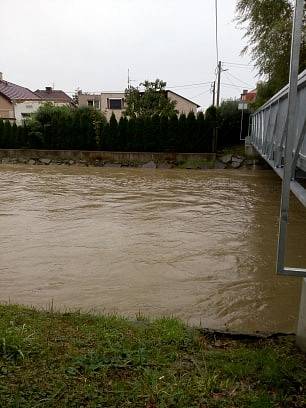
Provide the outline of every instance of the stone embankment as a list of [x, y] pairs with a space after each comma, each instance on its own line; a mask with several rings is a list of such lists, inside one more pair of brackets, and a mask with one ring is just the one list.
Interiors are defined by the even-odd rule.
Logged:
[[232, 154], [218, 155], [219, 154], [205, 153], [200, 154], [194, 153], [158, 153], [136, 152], [101, 152], [79, 151], [54, 151], [40, 150], [18, 149], [2, 149], [0, 152], [0, 163], [5, 164], [49, 165], [90, 166], [111, 168], [122, 167], [133, 167], [153, 169], [159, 168], [164, 169], [178, 168], [189, 169], [236, 169], [243, 167], [250, 167], [254, 166], [259, 167], [263, 167], [263, 162], [258, 158]]

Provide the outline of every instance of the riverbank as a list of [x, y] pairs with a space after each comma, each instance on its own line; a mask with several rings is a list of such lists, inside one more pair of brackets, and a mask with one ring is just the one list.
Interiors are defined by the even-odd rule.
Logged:
[[243, 145], [230, 150], [216, 154], [214, 153], [179, 153], [171, 152], [167, 153], [157, 152], [127, 152], [93, 151], [61, 150], [9, 149], [0, 149], [0, 163], [5, 164], [53, 165], [67, 165], [105, 167], [124, 167], [149, 168], [154, 169], [158, 168], [165, 169], [177, 168], [188, 169], [223, 169], [230, 168], [235, 169], [243, 167], [266, 167], [264, 161], [257, 156], [244, 153]]
[[97, 316], [75, 313], [58, 314], [51, 311], [45, 312], [23, 307], [0, 305], [0, 378], [0, 405], [4, 407], [108, 407], [144, 407], [148, 408], [163, 407], [190, 408], [195, 407], [302, 407], [306, 404], [305, 389], [306, 379], [305, 356], [299, 352], [295, 345], [293, 336], [277, 336], [269, 338], [235, 337], [188, 328], [182, 322], [172, 319], [147, 320], [139, 316], [135, 322], [116, 316]]

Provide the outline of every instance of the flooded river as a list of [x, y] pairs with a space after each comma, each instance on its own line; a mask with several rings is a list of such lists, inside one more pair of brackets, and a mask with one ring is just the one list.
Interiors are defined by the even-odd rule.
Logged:
[[[206, 327], [227, 327], [235, 329], [291, 331], [295, 329], [299, 298], [300, 279], [277, 277], [275, 273], [275, 263], [280, 181], [272, 171], [228, 170], [197, 171], [95, 168], [56, 166], [2, 166], [0, 168], [0, 269], [1, 273], [0, 300], [45, 307], [53, 300], [55, 308], [65, 309], [76, 308], [101, 312], [116, 312], [131, 316], [139, 313], [150, 316], [175, 315], [192, 324], [201, 324]], [[292, 198], [287, 265], [301, 267], [306, 265], [306, 210]]]

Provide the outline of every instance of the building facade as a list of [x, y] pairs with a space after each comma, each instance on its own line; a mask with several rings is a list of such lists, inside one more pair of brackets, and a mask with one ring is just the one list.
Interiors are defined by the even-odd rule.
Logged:
[[40, 97], [36, 95], [31, 91], [27, 88], [20, 86], [4, 80], [3, 79], [2, 73], [0, 73], [0, 118], [4, 120], [8, 120], [13, 123], [22, 124], [25, 119], [27, 118], [38, 109], [41, 103]]
[[73, 100], [61, 90], [54, 90], [48, 86], [45, 90], [38, 90], [34, 92], [26, 88], [4, 80], [1, 72], [0, 74], [0, 119], [4, 120], [8, 120], [12, 123], [20, 125], [34, 113], [45, 103], [48, 102], [58, 106], [73, 106]]
[[[118, 120], [123, 116], [126, 106], [125, 105], [125, 92], [103, 92], [100, 94], [82, 93], [82, 91], [78, 91], [78, 105], [81, 107], [87, 106], [88, 107], [92, 107], [101, 111], [105, 116], [109, 120], [113, 112]], [[166, 90], [166, 95], [169, 100], [176, 102], [176, 108], [179, 114], [185, 113], [187, 116], [190, 111], [191, 112], [197, 113], [197, 110], [200, 106], [196, 103], [172, 91]]]

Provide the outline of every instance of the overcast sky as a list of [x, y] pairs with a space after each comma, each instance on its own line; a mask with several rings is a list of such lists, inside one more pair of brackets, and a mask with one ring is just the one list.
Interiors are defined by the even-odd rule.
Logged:
[[[78, 87], [85, 91], [123, 91], [127, 85], [127, 70], [131, 69], [131, 78], [139, 82], [145, 79], [161, 78], [168, 83], [168, 87], [206, 107], [211, 103], [210, 83], [215, 79], [216, 60], [214, 0], [86, 0], [1, 0], [1, 16], [0, 33], [1, 43], [0, 68], [6, 80], [28, 87], [33, 90], [54, 84], [56, 89], [72, 92]], [[243, 32], [237, 28], [234, 21], [236, 0], [219, 0], [219, 54], [226, 70], [222, 75], [221, 98], [239, 97], [243, 88], [250, 89], [256, 85], [256, 72], [250, 67], [228, 64], [229, 63], [250, 64], [250, 58], [240, 56], [240, 52], [244, 45], [242, 38]], [[186, 87], [182, 86], [196, 83], [208, 83], [202, 85]]]

